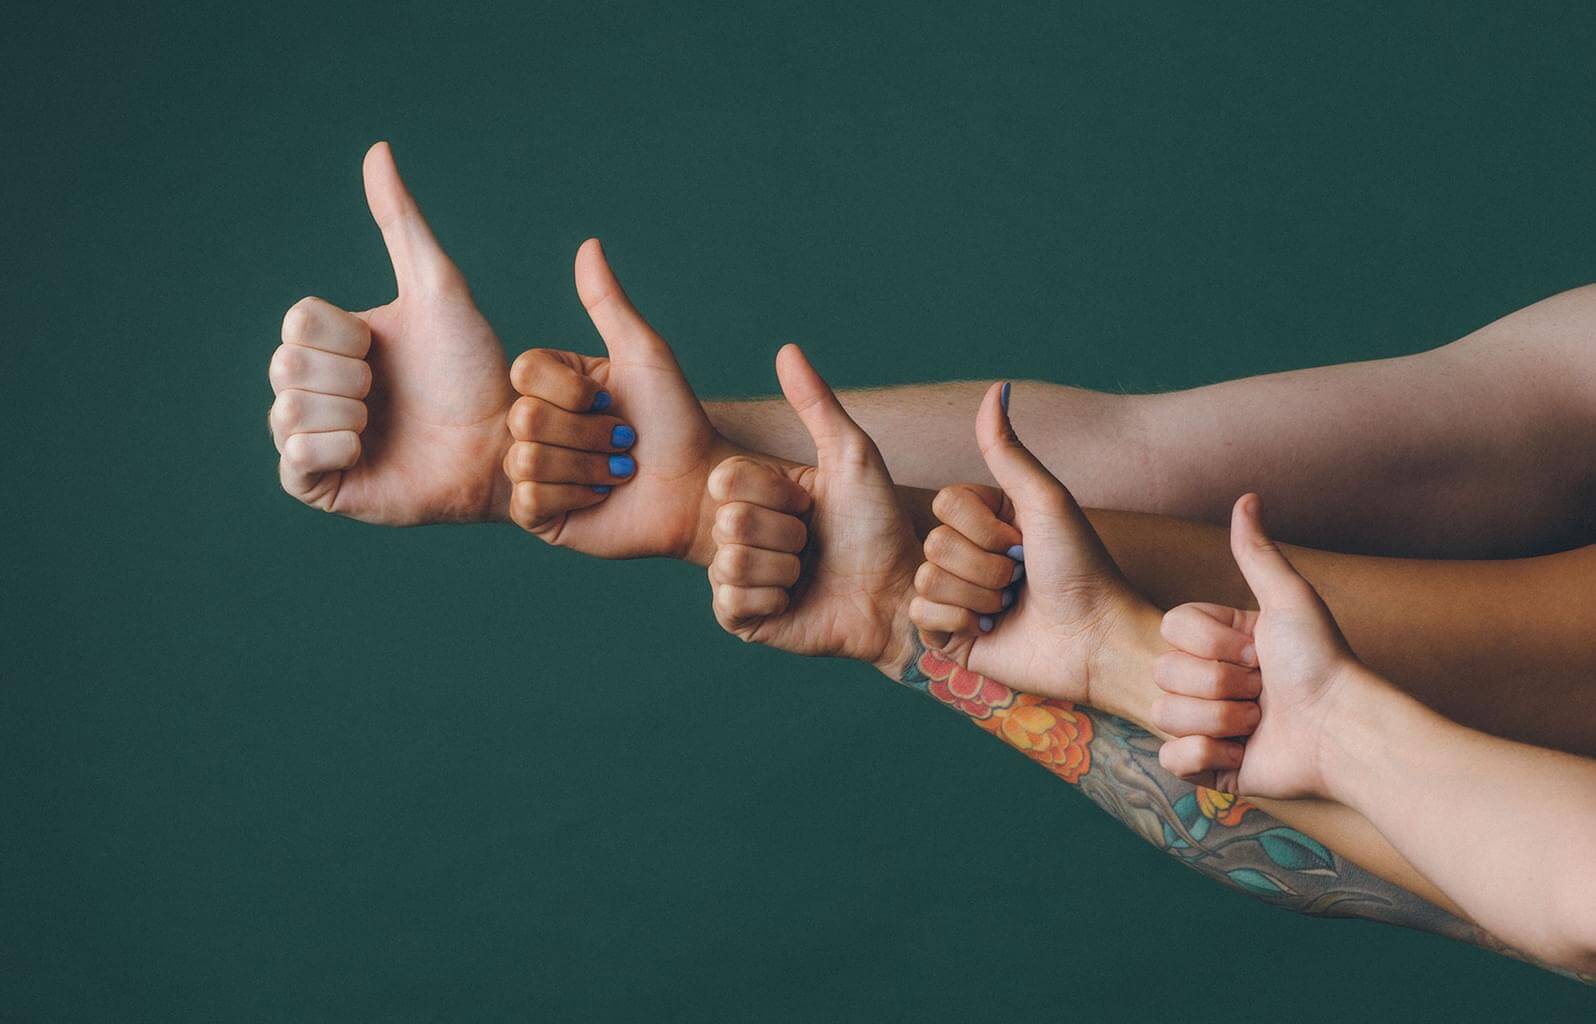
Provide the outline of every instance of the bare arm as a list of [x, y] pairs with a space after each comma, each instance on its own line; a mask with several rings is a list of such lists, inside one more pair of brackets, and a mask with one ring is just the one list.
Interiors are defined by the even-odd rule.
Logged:
[[1542, 960], [1596, 979], [1596, 761], [1501, 739], [1461, 727], [1403, 695], [1372, 675], [1352, 699], [1341, 700], [1334, 727], [1327, 732], [1325, 775], [1332, 797], [1360, 811], [1426, 876], [1496, 935]]
[[[1568, 548], [1596, 537], [1596, 286], [1560, 294], [1509, 315], [1452, 344], [1413, 356], [1273, 374], [1168, 394], [1115, 396], [1040, 382], [1022, 382], [1014, 388], [1014, 421], [1045, 463], [1067, 480], [1083, 505], [1159, 513], [1222, 524], [1235, 495], [1251, 489], [1265, 496], [1284, 539], [1337, 550], [1433, 557], [1508, 557]], [[846, 392], [843, 404], [880, 446], [896, 481], [932, 489], [953, 481], [989, 479], [966, 426], [986, 383], [954, 383]], [[807, 463], [813, 451], [797, 421], [780, 401], [711, 403], [710, 417], [729, 438], [746, 447]]]

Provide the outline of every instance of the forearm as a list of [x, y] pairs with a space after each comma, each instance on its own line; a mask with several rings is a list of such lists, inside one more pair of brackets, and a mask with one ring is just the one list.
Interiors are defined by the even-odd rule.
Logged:
[[1489, 932], [1542, 961], [1593, 977], [1596, 971], [1596, 761], [1504, 740], [1457, 726], [1361, 669], [1336, 706], [1322, 770], [1335, 798], [1365, 814], [1415, 866]]
[[1158, 739], [1127, 720], [1078, 705], [1016, 692], [994, 680], [971, 674], [921, 647], [914, 638], [896, 681], [946, 705], [1072, 785], [1151, 845], [1221, 884], [1276, 906], [1314, 915], [1362, 917], [1429, 931], [1495, 948], [1496, 944], [1477, 927], [1412, 892], [1359, 866], [1333, 846], [1249, 802], [1177, 780], [1158, 765]]
[[[1253, 489], [1268, 501], [1274, 530], [1284, 539], [1338, 550], [1434, 557], [1511, 557], [1588, 543], [1596, 534], [1591, 512], [1596, 463], [1596, 358], [1587, 338], [1596, 326], [1596, 292], [1588, 288], [1558, 295], [1500, 320], [1451, 345], [1415, 356], [1271, 374], [1161, 395], [1106, 394], [1029, 380], [1016, 384], [1012, 413], [1017, 431], [1085, 506], [1152, 512], [1222, 524], [1236, 496]], [[967, 426], [986, 384], [952, 383], [847, 392], [841, 396], [850, 413], [876, 440], [898, 482], [934, 489], [949, 483], [989, 479]], [[806, 436], [780, 401], [713, 403], [709, 412], [719, 428], [740, 444], [800, 461], [811, 459]]]

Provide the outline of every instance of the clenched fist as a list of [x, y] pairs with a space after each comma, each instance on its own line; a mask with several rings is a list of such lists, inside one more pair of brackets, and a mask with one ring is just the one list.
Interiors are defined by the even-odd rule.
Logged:
[[506, 362], [498, 337], [475, 305], [462, 274], [439, 245], [399, 175], [389, 145], [378, 142], [366, 155], [363, 171], [368, 203], [396, 271], [398, 297], [387, 305], [352, 313], [315, 297], [299, 300], [284, 317], [281, 344], [272, 357], [269, 374], [276, 397], [268, 420], [280, 457], [279, 472], [283, 489], [305, 504], [372, 524], [397, 525], [505, 519], [508, 488], [498, 468], [509, 443], [505, 419], [511, 401]]

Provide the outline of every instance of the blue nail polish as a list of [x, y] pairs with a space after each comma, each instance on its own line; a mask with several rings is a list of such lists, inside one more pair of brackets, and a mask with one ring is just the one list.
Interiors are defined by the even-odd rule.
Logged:
[[1023, 563], [1016, 563], [1013, 570], [1010, 583], [1012, 584], [1020, 582], [1024, 578], [1025, 572], [1025, 567]]
[[608, 466], [610, 474], [615, 477], [622, 478], [631, 476], [635, 470], [635, 462], [632, 457], [625, 455], [611, 455], [608, 459]]
[[1024, 558], [1024, 549], [1023, 544], [1016, 544], [1007, 549], [1006, 553], [1008, 557], [1018, 562], [1023, 562]]
[[595, 485], [591, 487], [593, 491], [600, 494], [607, 494], [611, 492], [612, 488], [610, 485]]
[[980, 629], [983, 633], [990, 632], [994, 627], [994, 620], [989, 616], [983, 616], [979, 617], [978, 624]]
[[611, 407], [613, 400], [611, 395], [607, 391], [601, 390], [595, 394], [589, 411], [597, 412], [601, 412]]
[[1004, 610], [1012, 605], [1015, 599], [1015, 592], [1011, 589], [1005, 588], [1001, 594], [1001, 605]]
[[1005, 415], [1007, 415], [1009, 408], [1012, 384], [1011, 382], [1004, 382], [1001, 389], [1000, 396], [1000, 406]]
[[625, 449], [630, 447], [636, 442], [636, 431], [628, 425], [621, 424], [614, 427], [611, 434], [610, 442], [613, 447]]

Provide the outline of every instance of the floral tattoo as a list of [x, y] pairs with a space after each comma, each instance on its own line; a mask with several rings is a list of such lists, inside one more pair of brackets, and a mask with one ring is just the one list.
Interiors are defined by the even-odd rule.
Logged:
[[954, 709], [1067, 782], [1152, 845], [1208, 877], [1261, 900], [1304, 914], [1366, 918], [1428, 931], [1517, 956], [1480, 928], [1346, 860], [1328, 847], [1234, 795], [1182, 781], [1161, 768], [1158, 761], [1159, 739], [1128, 721], [1072, 703], [1018, 692], [926, 649], [915, 636], [909, 661], [898, 681]]

